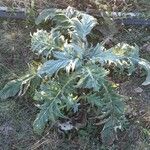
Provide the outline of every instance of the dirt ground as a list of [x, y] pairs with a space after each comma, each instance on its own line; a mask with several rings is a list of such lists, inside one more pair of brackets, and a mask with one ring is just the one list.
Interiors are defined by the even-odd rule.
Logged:
[[[54, 130], [50, 131], [46, 130], [43, 136], [38, 136], [33, 132], [32, 125], [33, 121], [35, 118], [37, 110], [32, 99], [25, 98], [14, 99], [10, 99], [7, 101], [0, 102], [0, 150], [57, 150], [61, 149], [66, 150], [105, 150], [104, 148], [100, 148], [101, 144], [96, 141], [93, 137], [82, 138], [78, 136], [71, 139], [63, 138]], [[114, 149], [119, 150], [150, 150], [150, 86], [141, 86], [142, 81], [145, 77], [144, 74], [139, 75], [138, 69], [136, 74], [130, 77], [125, 77], [121, 75], [117, 75], [113, 78], [119, 85], [118, 89], [119, 93], [125, 96], [125, 101], [127, 105], [126, 110], [126, 116], [128, 120], [128, 126], [126, 130], [118, 135], [118, 141], [117, 141]], [[24, 21], [4, 20], [0, 19], [0, 89], [7, 81], [17, 77], [24, 73], [27, 69], [28, 63], [32, 61], [33, 55], [30, 49], [30, 32], [35, 31], [36, 27], [28, 22]], [[130, 26], [126, 27], [122, 27], [116, 34], [115, 32], [114, 41], [115, 43], [124, 41], [130, 44], [137, 43], [141, 50], [140, 55], [150, 61], [150, 27], [137, 27]], [[7, 5], [12, 5], [9, 0], [3, 0], [0, 4]], [[24, 5], [21, 0], [19, 5]], [[69, 0], [65, 2], [67, 6], [69, 1]], [[45, 1], [47, 5], [49, 0]], [[105, 31], [107, 29], [102, 29], [101, 31]], [[44, 4], [39, 4], [42, 6]], [[144, 7], [142, 5], [142, 10]], [[101, 41], [104, 37], [103, 35]], [[72, 5], [76, 5], [75, 3]]]

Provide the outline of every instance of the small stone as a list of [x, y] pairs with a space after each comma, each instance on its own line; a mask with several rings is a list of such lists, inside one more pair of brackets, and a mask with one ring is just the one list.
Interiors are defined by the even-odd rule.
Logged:
[[137, 93], [142, 93], [143, 91], [143, 89], [139, 87], [138, 87], [133, 90]]
[[64, 123], [60, 123], [59, 122], [58, 127], [60, 127], [61, 130], [66, 131], [72, 130], [74, 127], [70, 121]]
[[[142, 46], [142, 50], [145, 52], [150, 52], [150, 44], [148, 43], [149, 44], [145, 44]], [[150, 37], [149, 36], [149, 38], [150, 38]]]

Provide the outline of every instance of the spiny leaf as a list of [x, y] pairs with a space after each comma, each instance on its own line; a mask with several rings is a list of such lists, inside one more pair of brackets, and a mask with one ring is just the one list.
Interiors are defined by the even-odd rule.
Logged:
[[36, 88], [37, 90], [40, 86], [41, 82], [41, 78], [38, 76], [37, 75], [33, 76], [33, 77], [30, 81], [30, 85], [28, 89], [27, 90], [27, 94], [31, 96], [32, 98], [35, 94]]
[[41, 30], [37, 30], [37, 32], [35, 32], [32, 36], [31, 43], [31, 47], [32, 51], [39, 54], [39, 56], [42, 52], [43, 54], [43, 51], [47, 51], [51, 50], [51, 46], [52, 44], [51, 40], [50, 35], [47, 31]]
[[58, 103], [58, 100], [54, 99], [56, 100], [50, 101], [45, 102], [42, 106], [41, 104], [40, 109], [41, 109], [40, 111], [36, 118], [36, 119], [33, 124], [34, 130], [36, 133], [41, 134], [42, 134], [43, 130], [44, 130], [45, 126], [46, 125], [48, 121], [52, 121], [54, 122], [58, 117], [62, 117], [63, 115], [60, 111], [59, 107], [57, 103]]
[[122, 57], [120, 56], [124, 57], [139, 58], [139, 47], [137, 45], [133, 46], [129, 45], [125, 43], [120, 43], [115, 46], [109, 49], [108, 51], [111, 52], [116, 55]]
[[118, 94], [117, 94], [115, 90], [109, 82], [104, 83], [103, 85], [105, 92], [103, 95], [103, 102], [107, 103], [106, 104], [106, 108], [107, 110], [111, 110], [112, 112], [112, 114], [114, 114], [119, 117], [123, 114], [124, 114], [124, 107], [123, 96], [122, 96]]
[[74, 31], [79, 37], [85, 41], [86, 37], [91, 31], [93, 28], [97, 23], [96, 19], [93, 17], [89, 15], [85, 14], [83, 14], [82, 17], [81, 21], [77, 18], [73, 18], [72, 20], [75, 27], [75, 31]]
[[43, 65], [38, 72], [39, 75], [41, 76], [45, 74], [46, 75], [52, 76], [52, 75], [60, 70], [60, 69], [65, 68], [67, 69], [65, 70], [69, 73], [71, 69], [73, 72], [78, 61], [78, 57], [77, 59], [75, 54], [74, 56], [71, 55], [75, 53], [72, 51], [69, 52], [71, 53], [67, 53], [67, 51], [65, 52], [53, 52], [53, 56], [57, 59], [59, 60], [50, 60], [44, 63]]
[[[28, 74], [24, 76], [19, 78], [20, 79], [14, 80], [13, 80], [9, 82], [4, 86], [2, 90], [0, 90], [0, 99], [4, 99], [4, 100], [10, 97], [18, 96], [22, 96], [26, 93], [28, 92], [26, 91], [30, 92], [32, 91], [33, 92], [37, 87], [40, 83], [41, 80], [36, 75], [32, 74]], [[34, 83], [32, 82], [36, 81], [36, 83]]]
[[44, 21], [51, 20], [56, 23], [58, 29], [59, 28], [67, 29], [72, 27], [71, 18], [72, 17], [76, 14], [74, 10], [73, 12], [73, 8], [70, 7], [70, 10], [69, 8], [69, 6], [66, 11], [59, 9], [52, 8], [50, 9], [43, 10], [37, 18], [35, 22], [37, 25]]
[[116, 138], [116, 134], [114, 129], [115, 125], [115, 124], [113, 119], [109, 119], [105, 124], [101, 133], [101, 136], [103, 144], [108, 145], [112, 145], [114, 141]]
[[150, 62], [149, 62], [146, 60], [142, 59], [138, 59], [137, 61], [140, 66], [141, 66], [147, 71], [147, 75], [146, 80], [141, 84], [144, 85], [149, 85], [150, 83]]
[[68, 93], [68, 96], [64, 97], [66, 96], [63, 96], [63, 101], [66, 106], [67, 110], [72, 109], [76, 106], [78, 106], [75, 104], [77, 104], [74, 97], [72, 97], [74, 96]]
[[87, 95], [87, 99], [88, 103], [89, 103], [93, 106], [98, 106], [96, 107], [102, 108], [104, 104], [104, 102], [103, 102], [101, 97], [99, 95], [98, 97], [96, 93], [93, 94]]
[[49, 9], [46, 9], [41, 12], [37, 18], [35, 22], [36, 24], [37, 25], [43, 22], [44, 21], [48, 21], [46, 20], [51, 19], [55, 16], [56, 12], [60, 12], [58, 11], [60, 10], [53, 8]]
[[69, 61], [70, 60], [50, 60], [46, 62], [45, 62], [38, 72], [38, 76], [39, 74], [41, 76], [45, 74], [46, 75], [52, 76], [53, 74], [57, 72], [61, 69], [66, 67], [68, 65]]
[[83, 14], [82, 17], [81, 21], [83, 29], [83, 35], [85, 36], [89, 34], [93, 28], [97, 23], [96, 19], [92, 16], [85, 14]]
[[88, 50], [88, 54], [87, 52], [86, 57], [90, 59], [91, 61], [95, 63], [96, 62], [100, 62], [103, 66], [107, 61], [114, 62], [118, 62], [120, 58], [120, 57], [114, 54], [110, 51], [106, 50], [103, 46], [98, 43], [96, 46], [97, 47], [92, 47]]
[[16, 96], [20, 90], [21, 89], [22, 81], [17, 80], [13, 80], [9, 82], [8, 82], [0, 92], [0, 99], [3, 99], [4, 100], [10, 97]]
[[125, 110], [125, 105], [123, 101], [119, 99], [118, 100], [114, 100], [113, 99], [112, 104], [114, 108], [114, 113], [116, 117], [119, 116], [119, 117], [124, 114]]
[[107, 50], [99, 44], [94, 48], [93, 49], [91, 48], [90, 50], [95, 52], [89, 52], [89, 58], [93, 59], [93, 61], [96, 60], [94, 61], [98, 61], [103, 64], [105, 64], [108, 60], [111, 64], [111, 62], [113, 63], [117, 63], [115, 64], [119, 63], [121, 64], [122, 62], [120, 61], [131, 58], [137, 58], [135, 59], [139, 58], [139, 51], [138, 47], [134, 47], [124, 43], [119, 43], [119, 44]]
[[[68, 27], [68, 29], [71, 25], [71, 21], [70, 18], [68, 18], [65, 14], [61, 13], [60, 14], [56, 14], [53, 19], [56, 23], [57, 25], [63, 27], [61, 28], [65, 28]], [[66, 26], [67, 27], [65, 27], [65, 26]]]
[[77, 84], [77, 87], [87, 88], [91, 89], [89, 88], [93, 88], [94, 91], [99, 91], [99, 89], [100, 89], [102, 85], [105, 80], [105, 75], [106, 77], [107, 71], [105, 69], [100, 67], [96, 65], [88, 65], [90, 66], [83, 67], [80, 72], [80, 79]]
[[46, 32], [48, 31], [41, 30], [37, 30], [37, 32], [36, 32], [32, 35], [31, 44], [31, 48], [33, 52], [39, 55], [43, 54], [41, 55], [45, 56], [50, 55], [52, 51], [53, 50], [57, 49], [58, 50], [59, 48], [59, 51], [64, 43], [64, 37], [59, 33], [61, 32], [52, 30], [51, 33]]
[[[80, 109], [79, 105], [84, 100], [96, 108], [92, 113], [100, 115], [100, 123], [104, 125], [101, 135], [103, 143], [111, 146], [116, 138], [116, 129], [122, 125], [121, 122], [124, 118], [124, 103], [121, 96], [119, 96], [106, 77], [108, 72], [106, 68], [111, 64], [115, 65], [123, 70], [126, 68], [133, 72], [135, 66], [138, 64], [144, 68], [148, 74], [146, 80], [142, 85], [146, 85], [150, 84], [150, 63], [145, 60], [139, 58], [139, 49], [137, 46], [133, 46], [123, 43], [118, 44], [108, 50], [98, 43], [95, 47], [92, 42], [90, 44], [86, 35], [90, 34], [93, 28], [97, 23], [96, 19], [90, 15], [79, 12], [70, 7], [65, 10], [49, 9], [43, 11], [39, 16], [36, 21], [37, 24], [50, 19], [53, 25], [53, 29], [49, 32], [42, 30], [38, 30], [32, 37], [32, 51], [41, 56], [41, 62], [36, 65], [36, 69], [34, 69], [34, 73], [37, 72], [38, 79], [31, 76], [32, 77], [14, 81], [10, 84], [9, 82], [0, 92], [0, 97], [7, 98], [18, 94], [23, 95], [30, 87], [35, 91], [34, 99], [40, 104], [36, 106], [40, 109], [40, 111], [34, 123], [34, 131], [41, 135], [45, 127], [48, 122], [54, 122], [60, 117], [64, 117], [61, 111], [67, 112], [73, 109], [74, 113]], [[66, 70], [67, 74], [61, 70]], [[37, 84], [32, 83], [37, 81]], [[41, 87], [38, 87], [39, 83]], [[90, 107], [89, 112], [92, 107]]]

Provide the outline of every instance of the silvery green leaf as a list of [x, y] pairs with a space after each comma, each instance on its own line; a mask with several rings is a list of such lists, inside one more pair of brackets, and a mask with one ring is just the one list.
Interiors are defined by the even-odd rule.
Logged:
[[38, 74], [38, 75], [42, 76], [43, 75], [53, 76], [52, 75], [57, 72], [61, 69], [66, 67], [68, 65], [69, 61], [70, 60], [50, 60], [46, 62], [45, 62], [41, 68], [39, 69]]
[[97, 23], [96, 19], [94, 17], [87, 14], [83, 14], [82, 17], [81, 21], [83, 28], [83, 35], [85, 36], [89, 34], [93, 28]]
[[[36, 78], [38, 77], [32, 74], [28, 74], [22, 77], [19, 78], [21, 79], [13, 80], [9, 82], [4, 86], [2, 90], [0, 90], [0, 99], [3, 99], [4, 100], [11, 97], [17, 96], [20, 97], [18, 96], [23, 96], [29, 89], [30, 87], [30, 92], [32, 92], [32, 89], [34, 91], [40, 83], [40, 81]], [[36, 81], [36, 83], [33, 82]]]
[[36, 119], [33, 124], [34, 130], [36, 133], [41, 134], [42, 134], [43, 130], [44, 130], [45, 126], [46, 125], [48, 121], [53, 121], [54, 123], [55, 119], [57, 119], [59, 117], [63, 117], [63, 115], [60, 111], [58, 103], [60, 101], [56, 99], [53, 101], [48, 101], [43, 104], [44, 105], [39, 106], [40, 110], [41, 109], [39, 113], [36, 118]]
[[69, 73], [71, 72], [69, 71], [74, 71], [75, 69], [75, 67], [79, 59], [78, 58], [74, 60], [70, 60], [69, 64], [66, 66], [66, 72]]
[[68, 59], [69, 55], [68, 53], [59, 51], [54, 51], [53, 54], [54, 58], [64, 60]]
[[64, 36], [58, 31], [56, 31], [52, 30], [51, 33], [52, 39], [50, 39], [54, 41], [53, 47], [61, 47], [59, 48], [63, 47], [63, 45], [65, 42]]
[[13, 80], [9, 82], [4, 86], [5, 87], [1, 90], [0, 91], [0, 99], [4, 100], [10, 97], [16, 96], [20, 90], [22, 85], [22, 81], [18, 80]]
[[83, 58], [83, 54], [85, 50], [83, 49], [85, 48], [83, 48], [78, 45], [74, 43], [70, 43], [69, 46], [71, 46], [71, 47], [74, 51], [76, 56], [81, 59]]
[[139, 65], [145, 69], [147, 73], [147, 76], [145, 80], [142, 84], [142, 85], [146, 85], [145, 86], [150, 84], [150, 62], [146, 61], [148, 60], [142, 59], [138, 59], [137, 61]]
[[89, 56], [89, 58], [90, 60], [92, 56], [96, 56], [102, 54], [100, 53], [104, 53], [102, 52], [106, 50], [105, 47], [103, 47], [99, 42], [95, 47], [91, 47], [88, 49], [89, 50], [85, 52], [85, 55]]
[[[102, 63], [106, 62], [108, 61], [117, 63], [118, 62], [121, 60], [123, 60], [129, 58], [139, 58], [139, 49], [136, 45], [136, 47], [128, 45], [128, 44], [123, 43], [119, 43], [119, 44], [107, 50], [104, 47], [102, 51], [102, 47], [101, 45], [97, 45], [94, 49], [93, 47], [94, 53], [91, 53], [90, 57], [91, 57], [96, 60], [98, 61], [98, 60]], [[97, 47], [100, 46], [99, 48]], [[92, 49], [91, 50], [92, 52]]]
[[117, 117], [118, 114], [119, 116], [124, 114], [125, 110], [124, 111], [125, 105], [125, 103], [121, 100], [113, 100], [112, 103], [114, 107], [114, 113]]
[[68, 6], [65, 13], [67, 17], [72, 18], [78, 16], [80, 13], [79, 12], [75, 10], [75, 8]]
[[56, 12], [60, 12], [58, 11], [60, 10], [53, 8], [49, 9], [46, 9], [41, 12], [37, 18], [35, 22], [36, 24], [37, 25], [44, 21], [46, 21], [53, 18], [55, 16]]
[[79, 70], [80, 79], [77, 84], [77, 87], [87, 88], [91, 89], [92, 87], [94, 91], [99, 91], [99, 89], [100, 89], [102, 85], [105, 80], [105, 76], [106, 76], [108, 72], [104, 69], [96, 65], [88, 65], [90, 66], [83, 67], [83, 68], [80, 72]]
[[53, 46], [53, 45], [50, 35], [47, 31], [41, 30], [37, 30], [37, 32], [35, 32], [32, 36], [31, 43], [31, 47], [32, 51], [38, 54], [39, 55], [43, 53], [45, 51], [51, 51], [51, 50]]
[[108, 61], [114, 62], [119, 61], [119, 59], [120, 57], [116, 55], [114, 55], [111, 51], [107, 50], [101, 45], [99, 43], [94, 47], [90, 47], [85, 55], [87, 58], [88, 59], [95, 63], [95, 62], [99, 62], [103, 65], [104, 64]]
[[76, 36], [76, 34], [83, 40], [85, 41], [86, 40], [86, 36], [90, 33], [93, 28], [97, 23], [96, 19], [93, 17], [89, 15], [85, 14], [84, 15], [83, 13], [82, 18], [80, 21], [78, 18], [73, 18], [72, 21], [74, 25], [75, 29], [74, 32], [75, 32], [74, 36]]
[[113, 54], [118, 56], [121, 57], [126, 57], [137, 58], [135, 59], [139, 58], [139, 47], [137, 45], [133, 46], [130, 45], [125, 43], [120, 43], [115, 46], [109, 49], [108, 52], [112, 52]]
[[103, 144], [108, 145], [112, 145], [114, 141], [116, 138], [116, 134], [114, 129], [115, 125], [115, 119], [114, 121], [111, 117], [105, 124], [102, 131], [101, 132], [101, 136]]
[[79, 111], [79, 109], [80, 103], [75, 103], [73, 106], [73, 112], [75, 113]]
[[46, 32], [48, 31], [41, 30], [37, 30], [37, 32], [35, 32], [32, 36], [31, 43], [31, 47], [32, 51], [39, 55], [46, 56], [51, 54], [52, 50], [59, 50], [63, 47], [64, 41], [64, 37], [59, 33], [61, 32], [52, 30], [51, 33]]
[[103, 107], [104, 103], [102, 100], [102, 99], [99, 95], [98, 97], [96, 93], [93, 94], [91, 94], [87, 96], [87, 98], [88, 104], [89, 102], [92, 106], [96, 106], [100, 108]]
[[102, 65], [109, 64], [113, 63], [114, 64], [121, 69], [119, 70], [122, 71], [126, 68], [127, 69], [128, 69], [129, 74], [132, 74], [134, 70], [135, 72], [135, 67], [138, 63], [138, 61], [136, 61], [136, 59], [139, 60], [139, 50], [138, 46], [131, 46], [127, 44], [124, 43], [120, 43], [115, 46], [107, 50], [102, 46], [99, 44], [98, 43], [96, 47], [90, 48], [86, 56], [88, 58], [93, 62], [98, 62], [102, 64]]

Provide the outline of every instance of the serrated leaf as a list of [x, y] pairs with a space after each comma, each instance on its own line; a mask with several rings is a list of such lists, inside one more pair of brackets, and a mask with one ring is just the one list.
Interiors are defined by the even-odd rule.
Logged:
[[62, 26], [67, 25], [71, 25], [70, 19], [64, 14], [62, 13], [58, 14], [56, 14], [53, 19], [57, 24], [57, 25], [61, 25], [62, 23]]
[[91, 31], [93, 28], [97, 23], [96, 19], [93, 17], [89, 15], [85, 14], [81, 16], [83, 17], [82, 18], [80, 21], [78, 18], [74, 18], [72, 19], [75, 29], [74, 33], [75, 31], [75, 35], [76, 34], [82, 39], [85, 41], [86, 37]]
[[43, 130], [44, 130], [45, 126], [46, 125], [48, 121], [50, 121], [54, 122], [56, 118], [57, 119], [59, 117], [63, 117], [63, 115], [60, 111], [59, 107], [57, 103], [57, 102], [56, 98], [54, 101], [45, 102], [44, 104], [40, 106], [40, 110], [41, 109], [39, 114], [37, 115], [36, 119], [33, 124], [34, 130], [36, 133], [41, 134], [42, 134]]
[[140, 59], [139, 54], [139, 47], [137, 46], [134, 47], [124, 43], [119, 43], [119, 44], [113, 47], [108, 50], [105, 50], [107, 49], [100, 47], [102, 46], [98, 44], [95, 48], [90, 48], [86, 56], [88, 58], [93, 62], [99, 62], [103, 65], [107, 64], [106, 63], [110, 64], [112, 63], [119, 67], [121, 71], [122, 69], [122, 72], [125, 68], [128, 69], [129, 74], [133, 74], [132, 73], [135, 69], [136, 65], [138, 64], [144, 68], [147, 72], [147, 76], [146, 79], [142, 85], [146, 85], [150, 84], [150, 63], [147, 61], [143, 59]]
[[93, 28], [97, 23], [96, 19], [92, 16], [85, 14], [83, 14], [82, 17], [81, 21], [83, 29], [83, 35], [85, 36], [89, 34]]
[[0, 92], [0, 99], [3, 99], [4, 100], [10, 97], [12, 97], [16, 95], [17, 95], [21, 88], [22, 82], [23, 81], [16, 80], [11, 80], [13, 81], [8, 82]]
[[147, 72], [147, 76], [145, 80], [145, 81], [141, 84], [145, 86], [150, 84], [150, 62], [148, 62], [148, 61], [143, 59], [139, 59], [138, 62], [139, 65], [143, 67], [146, 71]]
[[35, 32], [32, 36], [31, 43], [31, 47], [32, 51], [38, 54], [39, 55], [43, 53], [45, 51], [50, 51], [52, 48], [53, 43], [52, 45], [50, 34], [46, 31], [42, 30], [37, 30], [37, 32]]
[[75, 101], [73, 100], [73, 96], [72, 98], [70, 95], [66, 97], [63, 97], [63, 100], [67, 108], [67, 110], [71, 109], [71, 107], [72, 109], [75, 104]]
[[115, 46], [109, 49], [108, 51], [111, 52], [116, 55], [122, 57], [120, 56], [125, 57], [137, 58], [135, 59], [139, 58], [139, 47], [137, 45], [133, 46], [129, 46], [131, 45], [124, 43], [120, 43]]
[[74, 43], [71, 43], [67, 45], [70, 47], [74, 50], [75, 54], [76, 57], [80, 59], [83, 59], [83, 54], [85, 50], [83, 49], [85, 48], [83, 48], [78, 45]]
[[112, 103], [114, 108], [114, 112], [115, 116], [120, 116], [124, 114], [125, 110], [125, 105], [123, 101], [119, 99], [117, 100], [113, 100]]
[[98, 97], [96, 93], [89, 95], [87, 95], [87, 99], [88, 103], [89, 103], [93, 106], [97, 106], [97, 107], [101, 108], [104, 104], [101, 97], [99, 95]]
[[116, 134], [114, 129], [115, 125], [114, 124], [114, 120], [110, 119], [105, 123], [105, 124], [102, 131], [101, 132], [101, 136], [103, 144], [108, 145], [112, 145], [114, 141], [116, 138]]
[[51, 101], [57, 94], [61, 89], [61, 85], [56, 81], [54, 79], [50, 79], [52, 80], [45, 82], [47, 83], [41, 83], [40, 87], [39, 88], [36, 92], [34, 96], [34, 100], [39, 101]]
[[70, 18], [76, 17], [79, 16], [80, 12], [79, 14], [79, 11], [76, 11], [76, 9], [72, 7], [68, 6], [65, 12], [66, 16]]
[[46, 32], [48, 31], [41, 30], [37, 30], [37, 32], [36, 32], [32, 35], [31, 44], [31, 48], [33, 52], [39, 55], [46, 56], [51, 54], [52, 50], [60, 50], [64, 43], [64, 37], [59, 33], [61, 32], [52, 30], [51, 33]]
[[37, 18], [35, 22], [37, 25], [44, 21], [51, 20], [57, 25], [57, 29], [61, 30], [62, 29], [68, 29], [72, 27], [72, 23], [70, 19], [70, 18], [74, 16], [73, 14], [75, 14], [75, 12], [66, 12], [68, 9], [66, 11], [58, 9], [53, 8], [49, 9], [43, 10]]
[[[52, 76], [52, 75], [60, 70], [60, 69], [65, 68], [68, 73], [70, 72], [70, 70], [74, 71], [76, 65], [79, 59], [77, 58], [75, 57], [77, 57], [73, 51], [72, 51], [67, 47], [65, 50], [65, 52], [58, 52], [60, 51], [56, 52], [58, 51], [53, 52], [54, 59], [55, 58], [59, 60], [50, 60], [44, 63], [43, 65], [38, 72], [38, 76], [39, 75], [41, 76], [45, 74], [46, 75]], [[70, 51], [70, 53], [67, 52]]]
[[45, 62], [38, 72], [38, 76], [39, 74], [41, 76], [45, 74], [46, 75], [52, 76], [53, 74], [57, 72], [61, 69], [66, 67], [68, 65], [69, 61], [70, 60], [50, 60], [46, 62]]
[[28, 89], [27, 94], [31, 96], [32, 98], [35, 94], [36, 88], [37, 90], [40, 86], [41, 82], [41, 78], [38, 76], [36, 75], [34, 76], [33, 77], [30, 81], [30, 87]]
[[58, 9], [52, 8], [50, 9], [46, 9], [41, 12], [37, 18], [35, 22], [36, 24], [37, 25], [38, 25], [44, 21], [47, 21], [48, 19], [52, 19], [55, 15], [56, 12], [58, 12]]
[[107, 71], [105, 69], [100, 67], [96, 65], [88, 65], [90, 66], [83, 67], [83, 69], [79, 72], [81, 72], [80, 79], [77, 84], [77, 87], [87, 88], [91, 89], [92, 87], [94, 91], [99, 91], [99, 89], [100, 89], [102, 85], [105, 80], [105, 75], [106, 77]]
[[150, 84], [150, 62], [144, 59], [138, 57], [132, 56], [134, 57], [127, 57], [136, 64], [137, 64], [146, 70], [147, 73], [146, 78], [144, 82], [141, 84], [145, 86]]
[[53, 47], [56, 47], [54, 48], [59, 47], [61, 47], [59, 48], [63, 47], [64, 43], [65, 43], [65, 39], [63, 35], [58, 31], [52, 30], [51, 33], [52, 39], [50, 40], [55, 41], [53, 43]]
[[96, 58], [94, 57], [101, 55], [99, 54], [104, 53], [102, 52], [106, 50], [105, 47], [103, 47], [99, 42], [95, 47], [91, 47], [86, 51], [85, 56], [89, 58], [87, 59], [91, 59], [92, 61], [92, 58]]
[[66, 60], [67, 58], [66, 53], [65, 52], [55, 51], [54, 50], [53, 55], [54, 57], [59, 60], [59, 59], [62, 60]]
[[[120, 61], [132, 58], [137, 59], [139, 58], [139, 50], [137, 46], [135, 47], [129, 45], [124, 43], [120, 43], [115, 46], [107, 50], [100, 45], [99, 44], [94, 48], [92, 49], [91, 47], [91, 52], [89, 52], [89, 59], [90, 57], [93, 61], [96, 60], [94, 61], [98, 61], [103, 64], [105, 64], [108, 60], [111, 63], [117, 63], [115, 64], [119, 63], [121, 65], [122, 62]], [[92, 52], [93, 51], [95, 52]]]

